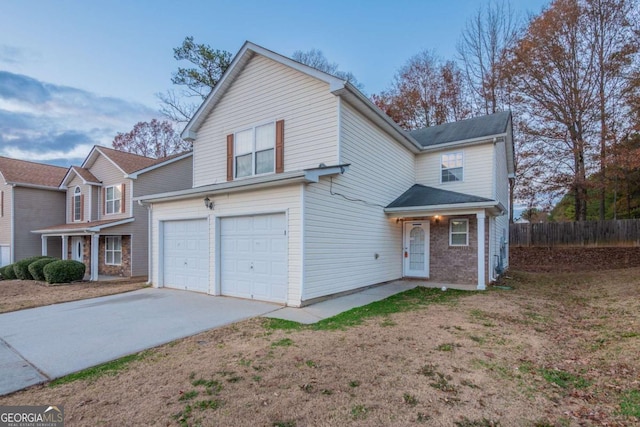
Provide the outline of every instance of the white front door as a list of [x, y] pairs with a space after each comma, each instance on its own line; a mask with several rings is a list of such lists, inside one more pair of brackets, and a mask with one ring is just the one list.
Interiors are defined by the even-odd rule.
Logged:
[[71, 259], [77, 261], [82, 262], [83, 260], [84, 244], [83, 242], [84, 238], [82, 237], [72, 237], [71, 246], [72, 250], [71, 251], [72, 256]]
[[429, 278], [429, 222], [405, 222], [404, 227], [404, 237], [403, 266], [404, 276], [409, 277]]

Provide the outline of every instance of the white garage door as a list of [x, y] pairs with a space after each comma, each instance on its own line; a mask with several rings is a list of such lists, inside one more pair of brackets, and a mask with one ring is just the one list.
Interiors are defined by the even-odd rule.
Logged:
[[0, 267], [11, 264], [10, 263], [10, 247], [8, 246], [0, 246]]
[[209, 293], [209, 228], [207, 219], [198, 219], [196, 220], [164, 221], [163, 235], [164, 287]]
[[287, 286], [287, 250], [286, 219], [285, 214], [246, 216], [221, 219], [221, 294], [230, 296], [282, 303], [286, 302]]

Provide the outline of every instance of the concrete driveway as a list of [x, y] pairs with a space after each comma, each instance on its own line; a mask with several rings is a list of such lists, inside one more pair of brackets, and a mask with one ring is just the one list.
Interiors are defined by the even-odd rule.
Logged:
[[181, 338], [248, 318], [267, 314], [282, 307], [274, 304], [223, 297], [216, 297], [184, 291], [150, 288], [127, 293], [0, 314], [0, 396], [41, 382], [56, 378]]

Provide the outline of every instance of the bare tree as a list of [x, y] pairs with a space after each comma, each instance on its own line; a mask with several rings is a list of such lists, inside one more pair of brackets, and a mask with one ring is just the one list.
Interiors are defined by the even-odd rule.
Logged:
[[399, 70], [390, 89], [381, 93], [372, 96], [373, 102], [384, 111], [402, 127], [409, 130], [437, 125], [462, 119], [470, 116], [471, 112], [466, 106], [466, 90], [463, 79], [462, 73], [453, 61], [444, 62], [431, 51], [424, 51], [408, 59], [407, 63]]
[[165, 157], [169, 155], [186, 151], [191, 150], [191, 144], [181, 139], [180, 136], [174, 129], [170, 122], [153, 119], [149, 122], [138, 122], [131, 131], [127, 133], [118, 133], [112, 143], [113, 148], [119, 150], [137, 154], [148, 157], [158, 158]]
[[495, 1], [491, 1], [479, 8], [474, 16], [467, 22], [457, 46], [458, 54], [462, 62], [465, 76], [473, 94], [477, 107], [485, 114], [490, 114], [507, 108], [509, 101], [509, 92], [506, 86], [506, 78], [502, 65], [505, 60], [505, 55], [517, 42], [521, 27], [521, 20], [511, 8], [509, 3]]
[[334, 62], [330, 62], [320, 50], [314, 48], [307, 51], [295, 50], [291, 58], [296, 61], [322, 71], [349, 82], [361, 91], [364, 90], [364, 86], [357, 80], [353, 73], [340, 70], [338, 64]]

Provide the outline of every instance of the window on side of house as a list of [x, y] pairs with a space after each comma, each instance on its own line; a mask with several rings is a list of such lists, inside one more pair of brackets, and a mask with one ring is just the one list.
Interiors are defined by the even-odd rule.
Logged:
[[108, 214], [121, 213], [121, 199], [122, 197], [121, 192], [121, 188], [118, 184], [117, 186], [112, 186], [106, 187], [105, 192], [105, 213]]
[[469, 223], [468, 219], [451, 219], [449, 223], [450, 227], [450, 246], [468, 246], [469, 228]]
[[443, 183], [461, 181], [463, 180], [463, 152], [456, 152], [454, 153], [443, 154], [441, 157], [441, 182]]
[[234, 142], [234, 156], [235, 178], [271, 173], [275, 172], [275, 122], [270, 123], [258, 126], [235, 133]]
[[110, 265], [122, 265], [122, 241], [120, 236], [106, 236], [105, 239], [105, 264]]
[[82, 217], [82, 214], [81, 191], [79, 187], [76, 187], [74, 191], [73, 200], [73, 221], [81, 221]]

